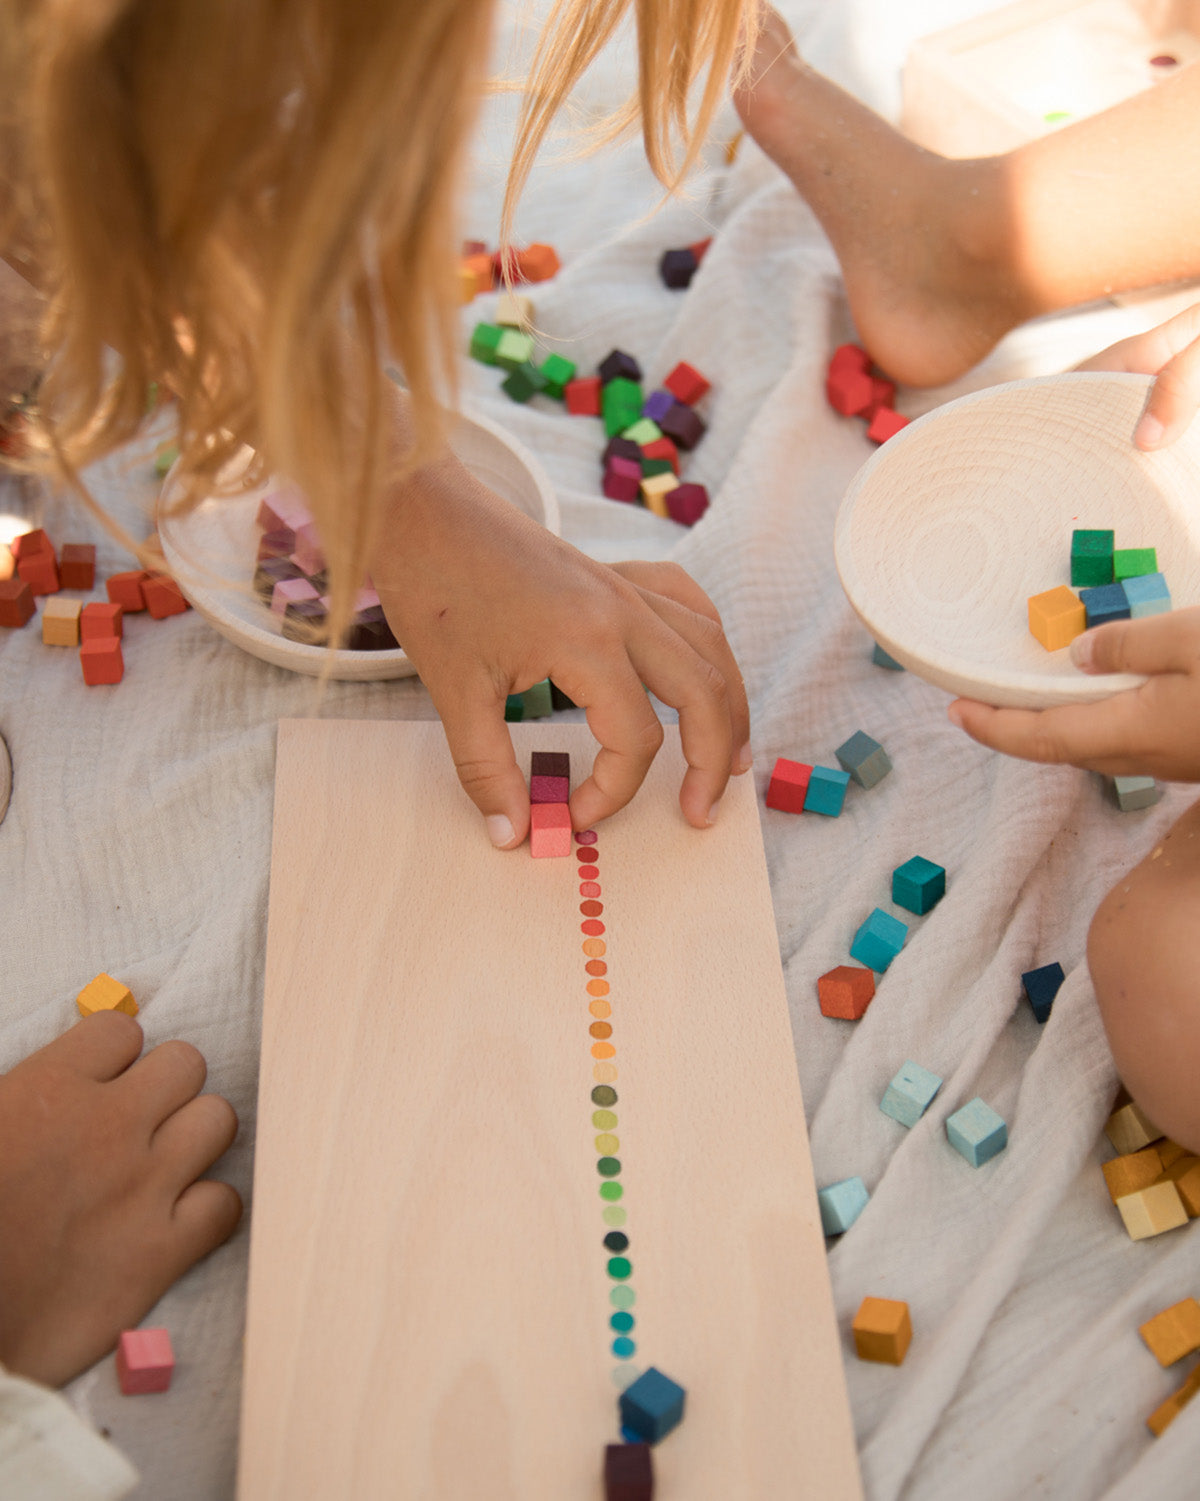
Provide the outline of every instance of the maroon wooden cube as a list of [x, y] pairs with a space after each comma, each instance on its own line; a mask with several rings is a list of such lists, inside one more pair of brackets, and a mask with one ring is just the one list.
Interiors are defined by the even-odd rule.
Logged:
[[691, 527], [702, 517], [709, 507], [709, 497], [706, 488], [702, 485], [690, 482], [679, 485], [664, 498], [670, 518], [680, 524]]
[[690, 450], [695, 448], [707, 430], [704, 422], [692, 408], [678, 401], [664, 416], [659, 423], [662, 433], [674, 441], [678, 448]]
[[605, 1486], [605, 1501], [653, 1501], [654, 1480], [651, 1446], [646, 1443], [623, 1443], [607, 1445], [605, 1452], [604, 1482]]

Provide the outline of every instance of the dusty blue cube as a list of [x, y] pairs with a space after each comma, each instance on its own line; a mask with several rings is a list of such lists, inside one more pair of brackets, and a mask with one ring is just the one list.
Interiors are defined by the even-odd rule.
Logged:
[[1172, 607], [1171, 597], [1163, 573], [1157, 573], [1125, 579], [1122, 583], [1130, 609], [1131, 618], [1142, 618], [1153, 614], [1169, 612]]
[[905, 671], [904, 667], [887, 653], [879, 644], [875, 643], [873, 648], [872, 659], [875, 665], [893, 671]]
[[974, 1167], [978, 1167], [999, 1154], [1007, 1146], [1007, 1128], [1003, 1119], [980, 1098], [976, 1097], [946, 1120], [946, 1132], [952, 1146]]
[[869, 1196], [861, 1177], [851, 1177], [818, 1190], [818, 1201], [823, 1231], [827, 1237], [843, 1233], [856, 1221], [868, 1202]]
[[1130, 606], [1123, 584], [1111, 583], [1096, 587], [1079, 589], [1079, 597], [1085, 607], [1087, 629], [1112, 621], [1130, 618]]
[[683, 1418], [686, 1394], [683, 1388], [655, 1368], [650, 1367], [622, 1393], [619, 1399], [619, 1410], [622, 1428], [630, 1430], [641, 1440], [653, 1444], [658, 1442], [676, 1427]]
[[813, 766], [804, 803], [804, 811], [836, 817], [841, 813], [849, 780], [848, 772]]
[[1153, 778], [1141, 776], [1113, 777], [1113, 794], [1121, 811], [1133, 811], [1156, 804], [1162, 797], [1162, 791]]
[[874, 787], [892, 768], [892, 764], [883, 746], [862, 731], [857, 731], [834, 752], [840, 765], [856, 783], [865, 788]]
[[923, 915], [932, 909], [943, 897], [946, 887], [946, 873], [944, 867], [921, 857], [913, 857], [892, 872], [892, 899], [894, 903], [918, 915]]
[[877, 973], [885, 972], [904, 944], [908, 931], [907, 924], [876, 907], [859, 928], [851, 945], [850, 956]]
[[1054, 1000], [1065, 979], [1064, 971], [1060, 963], [1055, 962], [1021, 974], [1021, 980], [1024, 991], [1037, 1021], [1044, 1024], [1049, 1017]]
[[880, 1105], [881, 1111], [906, 1127], [913, 1127], [932, 1102], [943, 1082], [942, 1078], [912, 1061], [906, 1061], [890, 1082]]

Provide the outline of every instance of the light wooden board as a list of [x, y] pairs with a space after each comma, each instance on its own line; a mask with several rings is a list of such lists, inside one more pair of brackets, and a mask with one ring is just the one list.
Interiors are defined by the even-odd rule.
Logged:
[[[617, 1439], [608, 1279], [590, 1092], [594, 1084], [575, 862], [491, 851], [479, 817], [458, 788], [438, 724], [293, 721], [280, 724], [239, 1486], [242, 1501], [600, 1501], [602, 1446]], [[752, 782], [732, 784], [716, 828], [699, 834], [683, 824], [675, 801], [683, 762], [674, 730], [635, 803], [599, 829], [620, 1141], [639, 1364], [655, 1364], [689, 1390], [685, 1423], [657, 1448], [658, 1501], [839, 1501], [861, 1495]], [[568, 750], [578, 770], [595, 749], [585, 726], [511, 726], [519, 749]]]

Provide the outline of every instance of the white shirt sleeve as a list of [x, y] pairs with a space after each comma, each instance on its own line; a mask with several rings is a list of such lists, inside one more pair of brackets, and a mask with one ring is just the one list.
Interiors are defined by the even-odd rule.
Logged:
[[0, 1496], [29, 1501], [119, 1501], [137, 1484], [138, 1474], [117, 1449], [81, 1419], [61, 1396], [46, 1388], [0, 1369]]

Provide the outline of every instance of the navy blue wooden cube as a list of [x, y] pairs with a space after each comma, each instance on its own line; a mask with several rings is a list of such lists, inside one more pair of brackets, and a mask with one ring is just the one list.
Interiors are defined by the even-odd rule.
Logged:
[[686, 1394], [683, 1388], [655, 1368], [650, 1367], [622, 1393], [619, 1400], [619, 1408], [622, 1425], [650, 1444], [657, 1443], [682, 1421]]
[[1021, 982], [1034, 1014], [1039, 1023], [1045, 1023], [1050, 1014], [1054, 1000], [1065, 979], [1064, 971], [1060, 963], [1055, 962], [1022, 974]]

